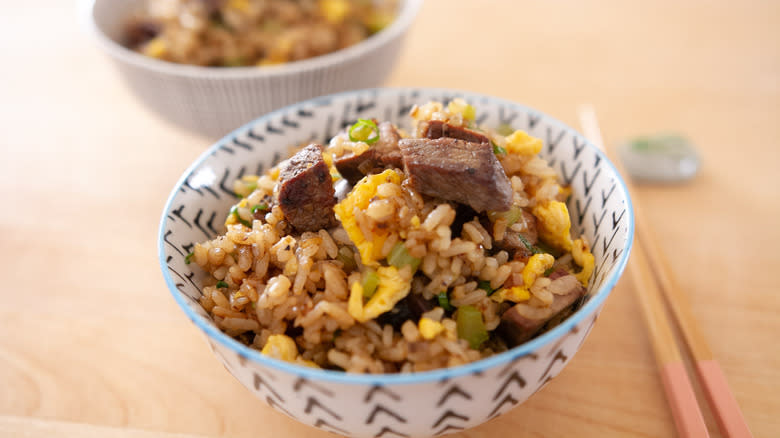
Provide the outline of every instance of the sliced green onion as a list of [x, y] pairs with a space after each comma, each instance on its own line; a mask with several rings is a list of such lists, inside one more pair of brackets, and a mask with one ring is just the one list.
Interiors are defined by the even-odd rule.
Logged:
[[490, 281], [483, 280], [478, 282], [478, 289], [481, 289], [486, 291], [488, 296], [492, 295], [497, 289], [492, 289], [490, 283], [491, 285]]
[[190, 264], [194, 256], [194, 252], [190, 252], [190, 253], [186, 255], [184, 261], [185, 259], [185, 264]]
[[458, 337], [467, 341], [471, 349], [478, 349], [485, 341], [489, 339], [489, 335], [484, 323], [481, 312], [476, 307], [468, 305], [459, 307], [456, 316], [456, 321]]
[[506, 123], [502, 123], [496, 128], [496, 132], [501, 135], [503, 136], [507, 136], [511, 135], [515, 131], [512, 126]]
[[507, 211], [488, 211], [487, 215], [491, 222], [495, 222], [499, 219], [505, 219], [507, 222], [507, 226], [510, 226], [516, 223], [522, 216], [523, 212], [521, 207], [514, 205]]
[[499, 155], [505, 155], [507, 152], [505, 148], [498, 146], [495, 142], [491, 141], [491, 146], [492, 144], [494, 154]]
[[[379, 140], [379, 131], [375, 122], [367, 119], [359, 119], [349, 130], [348, 134], [350, 141], [356, 142], [360, 141], [369, 144], [373, 144]], [[371, 136], [372, 132], [376, 134], [372, 138]]]
[[354, 259], [353, 252], [347, 247], [341, 247], [338, 252], [337, 259], [343, 263], [345, 270], [351, 270], [356, 269], [357, 265]]
[[269, 209], [269, 206], [265, 203], [261, 203], [252, 207], [251, 212], [253, 214], [254, 214], [258, 211], [265, 211]]
[[219, 288], [227, 288], [229, 287], [227, 283], [224, 281], [219, 281], [216, 283], [216, 287]]
[[546, 270], [545, 270], [543, 275], [544, 277], [548, 277], [550, 275], [555, 271], [555, 267], [551, 267]]
[[371, 298], [377, 290], [379, 283], [379, 278], [375, 270], [368, 268], [363, 274], [362, 284], [363, 290], [363, 294], [365, 298]]
[[251, 228], [252, 227], [252, 223], [240, 217], [240, 216], [238, 212], [238, 208], [235, 204], [232, 208], [231, 206], [230, 214], [231, 214], [242, 224], [246, 226]]
[[222, 66], [227, 67], [235, 67], [242, 66], [246, 65], [246, 62], [244, 58], [239, 56], [240, 57], [231, 58], [223, 60], [222, 65]]
[[537, 247], [530, 244], [530, 243], [524, 235], [520, 234], [518, 234], [518, 236], [521, 241], [528, 251], [532, 253], [532, 254], [536, 254], [545, 253], [541, 249]]
[[387, 260], [389, 264], [399, 269], [407, 265], [411, 266], [413, 272], [417, 271], [422, 259], [411, 256], [403, 242], [397, 242], [387, 257]]
[[437, 293], [437, 298], [439, 306], [443, 308], [446, 311], [450, 311], [454, 310], [454, 307], [450, 304], [448, 295], [447, 291], [443, 291], [438, 294]]

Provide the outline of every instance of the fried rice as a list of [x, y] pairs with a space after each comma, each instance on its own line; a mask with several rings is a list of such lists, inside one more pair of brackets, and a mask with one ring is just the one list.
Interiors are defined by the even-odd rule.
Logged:
[[128, 21], [123, 36], [124, 45], [147, 56], [171, 62], [214, 67], [261, 66], [286, 63], [322, 55], [351, 46], [382, 30], [394, 20], [397, 9], [397, 0], [381, 0], [373, 1], [351, 0], [155, 0], [146, 2], [145, 8]]
[[[402, 139], [423, 138], [431, 121], [443, 122], [452, 129], [469, 129], [486, 137], [511, 187], [511, 208], [506, 211], [476, 211], [452, 201], [421, 193], [414, 185], [407, 166], [376, 166], [354, 184], [347, 183], [335, 165], [345, 156], [360, 156], [375, 148], [360, 130], [370, 130], [374, 136], [384, 132], [366, 120], [357, 130], [339, 133], [321, 152], [331, 179], [336, 187], [335, 226], [302, 232], [291, 225], [279, 197], [282, 174], [290, 162], [283, 162], [262, 175], [246, 176], [235, 182], [234, 190], [241, 198], [226, 216], [226, 233], [196, 245], [187, 259], [210, 274], [203, 284], [200, 303], [224, 332], [266, 355], [298, 364], [357, 373], [415, 372], [465, 364], [515, 347], [518, 327], [523, 330], [522, 341], [549, 329], [575, 308], [579, 300], [558, 310], [555, 301], [576, 289], [583, 293], [595, 264], [585, 238], [570, 236], [570, 221], [565, 201], [571, 190], [560, 183], [557, 173], [538, 155], [543, 142], [522, 131], [474, 127], [475, 109], [458, 98], [446, 106], [435, 101], [412, 109], [412, 132], [397, 131]], [[517, 248], [506, 244], [510, 235], [521, 236]], [[522, 324], [539, 320], [531, 329]]]

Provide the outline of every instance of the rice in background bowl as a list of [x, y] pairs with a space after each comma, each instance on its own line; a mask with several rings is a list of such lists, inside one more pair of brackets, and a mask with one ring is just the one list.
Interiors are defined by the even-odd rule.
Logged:
[[[469, 428], [508, 411], [513, 405], [522, 402], [561, 371], [581, 345], [626, 263], [633, 233], [633, 217], [627, 192], [619, 176], [604, 156], [576, 132], [545, 115], [515, 103], [480, 95], [449, 90], [421, 89], [377, 89], [346, 93], [309, 101], [280, 110], [238, 130], [218, 143], [190, 168], [174, 190], [162, 218], [160, 233], [160, 262], [169, 287], [182, 308], [205, 333], [217, 356], [237, 379], [268, 404], [302, 422], [338, 433], [354, 436], [374, 436], [386, 428], [412, 436], [427, 436]], [[401, 122], [413, 105], [433, 100], [448, 102], [460, 96], [480, 110], [478, 124], [495, 127], [505, 122], [545, 141], [542, 155], [573, 189], [567, 205], [573, 214], [573, 235], [581, 234], [593, 244], [596, 269], [589, 285], [587, 301], [572, 315], [546, 333], [515, 348], [475, 362], [446, 369], [403, 374], [360, 375], [311, 368], [269, 358], [226, 335], [215, 325], [198, 301], [207, 276], [183, 262], [186, 254], [193, 250], [195, 243], [216, 236], [225, 211], [235, 202], [229, 182], [243, 175], [263, 172], [287, 155], [287, 147], [313, 139], [328, 139], [360, 117]], [[312, 409], [312, 399], [329, 409], [330, 413]], [[376, 415], [384, 409], [396, 415]]]
[[381, 84], [391, 72], [399, 55], [403, 38], [422, 4], [422, 0], [404, 0], [399, 2], [397, 17], [384, 29], [359, 43], [335, 52], [291, 63], [261, 67], [242, 67], [220, 68], [178, 64], [157, 60], [132, 51], [121, 44], [127, 21], [142, 9], [144, 0], [130, 0], [119, 2], [108, 0], [92, 0], [85, 3], [84, 12], [88, 24], [99, 44], [113, 60], [125, 82], [146, 106], [167, 120], [188, 130], [215, 138], [256, 117], [288, 104], [317, 96], [350, 89], [376, 86]]

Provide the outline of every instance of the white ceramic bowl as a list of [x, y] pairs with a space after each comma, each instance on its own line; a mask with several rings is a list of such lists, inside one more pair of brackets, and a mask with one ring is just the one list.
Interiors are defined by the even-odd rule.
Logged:
[[280, 107], [314, 97], [346, 90], [381, 85], [392, 70], [398, 58], [403, 38], [422, 4], [422, 0], [401, 0], [398, 16], [390, 26], [356, 45], [326, 55], [277, 66], [216, 68], [176, 64], [147, 57], [130, 50], [118, 43], [127, 18], [144, 4], [144, 0], [88, 0], [83, 9], [88, 24], [99, 44], [111, 57], [126, 83], [146, 106], [166, 119], [185, 128], [217, 139], [237, 126]]
[[[504, 413], [540, 389], [564, 368], [585, 340], [606, 299], [625, 267], [633, 236], [634, 222], [630, 199], [620, 175], [600, 151], [579, 134], [553, 118], [522, 105], [492, 97], [449, 90], [427, 89], [369, 89], [349, 92], [310, 100], [275, 111], [239, 128], [212, 146], [186, 171], [172, 191], [163, 213], [159, 231], [159, 258], [166, 284], [186, 315], [203, 331], [217, 358], [245, 386], [268, 405], [301, 422], [332, 432], [359, 437], [432, 436], [470, 428]], [[217, 235], [231, 204], [235, 202], [231, 182], [241, 174], [261, 172], [281, 159], [288, 146], [311, 140], [324, 142], [344, 126], [351, 125], [358, 117], [392, 121], [408, 127], [410, 105], [434, 100], [445, 101], [461, 96], [477, 107], [478, 122], [494, 127], [506, 122], [544, 140], [543, 155], [574, 189], [569, 202], [574, 235], [583, 233], [591, 243], [597, 266], [590, 283], [588, 299], [576, 312], [553, 329], [513, 349], [470, 364], [447, 369], [410, 374], [360, 375], [303, 367], [269, 358], [220, 332], [198, 303], [203, 271], [183, 261], [196, 243]]]

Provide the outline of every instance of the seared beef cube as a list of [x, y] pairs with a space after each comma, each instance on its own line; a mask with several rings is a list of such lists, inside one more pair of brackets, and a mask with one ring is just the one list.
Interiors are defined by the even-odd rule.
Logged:
[[310, 231], [316, 231], [323, 228], [329, 228], [336, 225], [336, 220], [332, 209], [336, 201], [332, 182], [328, 167], [324, 162], [320, 145], [312, 144], [307, 146], [290, 158], [286, 166], [280, 172], [279, 181], [278, 202], [287, 221], [299, 232]]
[[533, 255], [533, 251], [531, 247], [537, 243], [538, 236], [535, 216], [529, 212], [523, 210], [522, 215], [517, 223], [525, 223], [524, 229], [520, 232], [507, 228], [503, 239], [494, 243], [495, 247], [501, 250], [505, 250], [509, 253], [510, 258], [519, 259], [527, 259]]
[[566, 316], [574, 304], [585, 294], [585, 290], [573, 275], [566, 273], [566, 275], [557, 276], [555, 281], [564, 276], [572, 277], [566, 280], [571, 286], [569, 292], [561, 295], [554, 294], [552, 304], [547, 308], [539, 308], [528, 313], [518, 310], [519, 306], [528, 306], [525, 304], [518, 304], [509, 309], [502, 315], [499, 329], [508, 343], [512, 346], [518, 345], [532, 338], [543, 329], [548, 322], [560, 319]]
[[426, 122], [428, 125], [423, 128], [424, 135], [423, 136], [430, 139], [435, 139], [443, 137], [453, 138], [476, 143], [489, 143], [488, 137], [476, 131], [461, 127], [453, 126], [442, 121], [433, 120]]
[[161, 32], [162, 28], [159, 23], [150, 19], [139, 19], [130, 23], [127, 27], [124, 34], [123, 41], [124, 45], [132, 49], [136, 49], [156, 37]]
[[489, 143], [476, 143], [444, 137], [437, 139], [402, 139], [399, 144], [406, 172], [410, 177], [412, 187], [419, 192], [427, 195], [468, 205], [478, 212], [490, 210], [495, 211], [505, 211], [510, 208], [513, 196], [510, 182], [501, 165], [495, 156]]
[[399, 168], [403, 166], [400, 152], [398, 148], [398, 143], [400, 136], [392, 123], [388, 122], [383, 122], [378, 125], [379, 133], [379, 138], [376, 143], [370, 146], [368, 150], [359, 155], [349, 154], [335, 159], [334, 162], [340, 174], [353, 185], [363, 177], [375, 170], [391, 167]]

